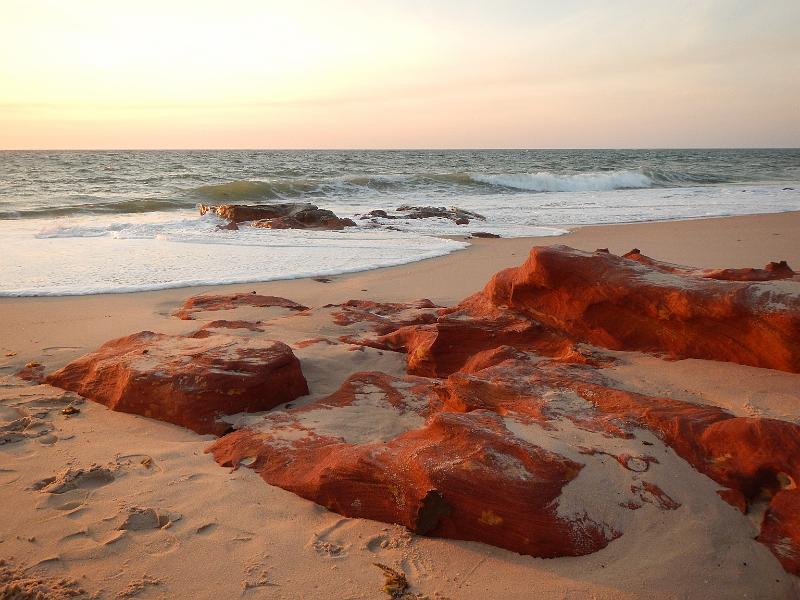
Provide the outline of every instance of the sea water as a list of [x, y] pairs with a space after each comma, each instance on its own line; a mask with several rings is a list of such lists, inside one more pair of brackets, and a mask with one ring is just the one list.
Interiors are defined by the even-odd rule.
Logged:
[[[196, 285], [250, 282], [344, 273], [406, 263], [446, 254], [465, 247], [466, 242], [448, 238], [482, 230], [506, 237], [561, 235], [568, 226], [780, 212], [800, 209], [800, 150], [609, 150], [224, 151], [0, 151], [0, 296], [84, 294], [158, 289]], [[224, 223], [212, 215], [199, 216], [197, 204], [254, 203], [311, 202], [357, 221], [358, 227], [332, 232], [242, 228], [238, 231], [220, 231], [216, 226]], [[394, 215], [401, 204], [461, 207], [487, 217], [462, 226], [445, 219], [392, 220], [362, 220], [358, 217], [377, 208]]]

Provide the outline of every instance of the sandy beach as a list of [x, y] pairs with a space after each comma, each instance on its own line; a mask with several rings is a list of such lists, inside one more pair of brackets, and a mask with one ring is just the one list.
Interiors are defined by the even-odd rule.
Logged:
[[[332, 307], [353, 299], [403, 303], [425, 298], [440, 306], [451, 306], [483, 288], [495, 272], [524, 263], [532, 246], [563, 245], [590, 252], [603, 247], [618, 256], [634, 248], [657, 260], [704, 269], [758, 267], [783, 259], [796, 270], [800, 264], [800, 212], [578, 228], [561, 237], [470, 240], [469, 249], [417, 263], [318, 280], [306, 279], [122, 294], [43, 298], [0, 298], [0, 428], [0, 542], [5, 580], [45, 586], [54, 599], [78, 587], [103, 598], [385, 598], [379, 562], [406, 573], [413, 594], [432, 599], [534, 598], [603, 600], [725, 598], [771, 599], [800, 597], [800, 579], [786, 572], [766, 546], [756, 541], [761, 513], [743, 514], [717, 496], [718, 484], [694, 469], [653, 434], [644, 437], [660, 464], [649, 475], [680, 506], [666, 511], [648, 503], [621, 518], [605, 507], [617, 501], [600, 493], [586, 502], [611, 520], [623, 519], [624, 534], [595, 553], [539, 559], [482, 543], [415, 535], [398, 525], [342, 516], [262, 480], [254, 470], [221, 468], [206, 451], [215, 438], [153, 419], [118, 412], [46, 384], [27, 383], [13, 376], [28, 363], [40, 363], [49, 374], [112, 339], [145, 330], [185, 336], [218, 319], [256, 323], [262, 331], [230, 329], [227, 334], [285, 342], [299, 359], [311, 393], [297, 402], [305, 405], [332, 394], [355, 372], [378, 371], [401, 378], [407, 369], [404, 354], [341, 342], [342, 335], [364, 335], [364, 325], [343, 328], [331, 321]], [[800, 424], [800, 374], [702, 359], [668, 360], [641, 352], [608, 350], [615, 363], [602, 371], [622, 390], [722, 408], [738, 417], [765, 417]], [[302, 318], [285, 309], [245, 306], [223, 311], [199, 311], [186, 321], [172, 315], [190, 295], [241, 293], [287, 298], [312, 309]], [[635, 452], [631, 441], [564, 427], [552, 448], [570, 436], [615, 455]], [[11, 423], [27, 417], [35, 424], [14, 438]], [[636, 474], [624, 472], [620, 487], [636, 485]], [[71, 404], [81, 412], [67, 417], [60, 411]], [[256, 417], [243, 415], [233, 422], [238, 428]], [[331, 343], [307, 343], [323, 337]]]

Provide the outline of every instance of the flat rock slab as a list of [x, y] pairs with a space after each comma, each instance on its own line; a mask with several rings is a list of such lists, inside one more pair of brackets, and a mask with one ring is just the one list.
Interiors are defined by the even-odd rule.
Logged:
[[142, 415], [183, 426], [200, 433], [221, 434], [230, 427], [218, 417], [243, 412], [264, 411], [308, 393], [308, 388], [299, 363], [289, 346], [281, 342], [224, 335], [211, 335], [200, 337], [173, 336], [144, 331], [108, 342], [95, 351], [71, 363], [47, 377], [47, 383], [74, 392], [118, 411]]

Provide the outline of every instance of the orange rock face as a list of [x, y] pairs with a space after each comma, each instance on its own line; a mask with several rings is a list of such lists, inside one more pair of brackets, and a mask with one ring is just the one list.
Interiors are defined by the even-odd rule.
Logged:
[[284, 308], [294, 311], [302, 311], [309, 308], [288, 299], [272, 296], [265, 296], [256, 294], [239, 293], [226, 295], [214, 295], [210, 294], [194, 296], [187, 299], [181, 307], [172, 314], [183, 320], [192, 320], [195, 312], [229, 310], [242, 306], [267, 307], [277, 307]]
[[584, 515], [573, 518], [558, 513], [558, 499], [563, 488], [580, 474], [582, 464], [525, 441], [510, 431], [499, 414], [492, 412], [446, 412], [430, 380], [411, 377], [396, 379], [382, 373], [363, 373], [353, 376], [333, 395], [314, 404], [268, 416], [258, 428], [239, 430], [220, 439], [209, 449], [221, 465], [235, 467], [244, 462], [259, 472], [265, 480], [344, 515], [403, 524], [414, 532], [459, 539], [481, 541], [520, 552], [545, 557], [588, 554], [602, 548], [620, 534]]
[[668, 272], [605, 252], [587, 253], [563, 247], [535, 247], [524, 265], [497, 273], [482, 291], [447, 311], [434, 324], [395, 333], [382, 341], [388, 346], [408, 352], [410, 373], [444, 375], [460, 368], [471, 354], [505, 345], [581, 363], [582, 350], [575, 344], [586, 343], [615, 350], [634, 350], [658, 353], [674, 358], [698, 358], [724, 361], [800, 373], [800, 298], [793, 281], [725, 281]]
[[298, 361], [289, 347], [280, 342], [248, 339], [224, 335], [208, 335], [200, 338], [163, 335], [146, 331], [108, 342], [96, 351], [69, 364], [46, 378], [46, 383], [66, 389], [103, 404], [114, 410], [142, 415], [180, 425], [201, 433], [221, 434], [229, 429], [229, 425], [218, 420], [220, 416], [245, 412], [262, 411], [309, 393]]
[[252, 221], [251, 226], [274, 229], [307, 229], [340, 230], [346, 227], [356, 226], [355, 222], [348, 218], [340, 218], [331, 211], [326, 209], [321, 209], [311, 203], [273, 203], [260, 205], [240, 205], [230, 204], [215, 206], [200, 205], [200, 214], [212, 213], [229, 221], [228, 226], [217, 226], [223, 229], [238, 230], [237, 223]]
[[[682, 506], [682, 497], [649, 476], [663, 467], [657, 458], [670, 448], [690, 466], [720, 484], [719, 496], [745, 513], [754, 503], [769, 503], [759, 538], [790, 572], [800, 573], [800, 514], [796, 484], [800, 476], [800, 425], [780, 420], [735, 416], [720, 408], [619, 390], [601, 372], [613, 360], [596, 347], [654, 352], [675, 358], [698, 357], [798, 372], [800, 368], [800, 297], [793, 276], [779, 263], [762, 270], [699, 270], [660, 263], [639, 255], [627, 258], [554, 247], [534, 249], [525, 265], [496, 274], [483, 291], [449, 309], [437, 309], [429, 303], [396, 304], [350, 301], [332, 313], [335, 324], [367, 330], [367, 337], [342, 336], [343, 341], [407, 353], [407, 371], [415, 376], [398, 379], [379, 373], [356, 374], [333, 395], [310, 405], [270, 415], [261, 422], [223, 437], [210, 448], [216, 460], [226, 466], [250, 465], [266, 480], [345, 515], [400, 523], [419, 533], [484, 542], [535, 556], [578, 555], [596, 551], [626, 532], [619, 511], [648, 510], [673, 511]], [[597, 439], [614, 439], [621, 450], [611, 452]], [[615, 517], [608, 519], [609, 499], [614, 497]]]
[[704, 278], [733, 281], [767, 281], [792, 278], [797, 274], [788, 266], [787, 261], [771, 262], [762, 269], [751, 268], [733, 269], [697, 269], [656, 260], [644, 255], [638, 249], [634, 249], [624, 255], [623, 258], [635, 261], [661, 271], [681, 275]]
[[[656, 511], [666, 519], [693, 505], [688, 489], [670, 483], [677, 480], [719, 484], [718, 496], [742, 512], [767, 506], [758, 538], [790, 573], [800, 574], [800, 424], [775, 419], [737, 416], [721, 408], [627, 391], [602, 373], [616, 358], [601, 349], [650, 351], [673, 358], [695, 357], [800, 372], [800, 295], [795, 274], [780, 262], [761, 270], [701, 270], [658, 262], [635, 252], [624, 257], [553, 247], [534, 248], [526, 264], [496, 274], [482, 291], [447, 309], [428, 301], [389, 304], [360, 299], [322, 308], [352, 351], [370, 347], [405, 353], [408, 376], [398, 377], [373, 371], [352, 375], [334, 394], [307, 404], [250, 418], [246, 427], [223, 436], [208, 449], [219, 464], [229, 467], [250, 466], [266, 481], [344, 515], [401, 524], [418, 533], [481, 542], [540, 557], [575, 556], [596, 552], [624, 534], [631, 520]], [[256, 337], [262, 323], [216, 320], [188, 338], [144, 332], [111, 342], [47, 378], [49, 382], [121, 410], [167, 420], [204, 433], [224, 433], [219, 415], [267, 410], [308, 392], [298, 361], [286, 345]], [[309, 309], [287, 299], [251, 294], [191, 297], [175, 315], [188, 320], [197, 312], [249, 306], [280, 307], [303, 317]], [[319, 344], [312, 354], [344, 350], [327, 328], [324, 335], [295, 342], [297, 349]], [[215, 334], [220, 327], [250, 328], [247, 338]], [[720, 503], [712, 485], [708, 501]], [[684, 469], [681, 478], [668, 469]]]

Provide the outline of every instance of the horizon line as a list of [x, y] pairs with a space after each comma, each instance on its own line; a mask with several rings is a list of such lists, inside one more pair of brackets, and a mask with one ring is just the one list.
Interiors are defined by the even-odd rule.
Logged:
[[178, 152], [201, 151], [247, 151], [286, 152], [290, 151], [321, 152], [383, 151], [388, 152], [433, 151], [590, 151], [594, 150], [615, 151], [698, 150], [800, 150], [800, 146], [646, 146], [614, 147], [588, 146], [586, 147], [349, 147], [210, 147], [166, 147], [162, 148], [144, 147], [105, 147], [95, 148], [87, 147], [65, 148], [46, 147], [36, 148], [0, 148], [0, 152], [122, 152], [139, 151], [150, 152], [169, 151]]

